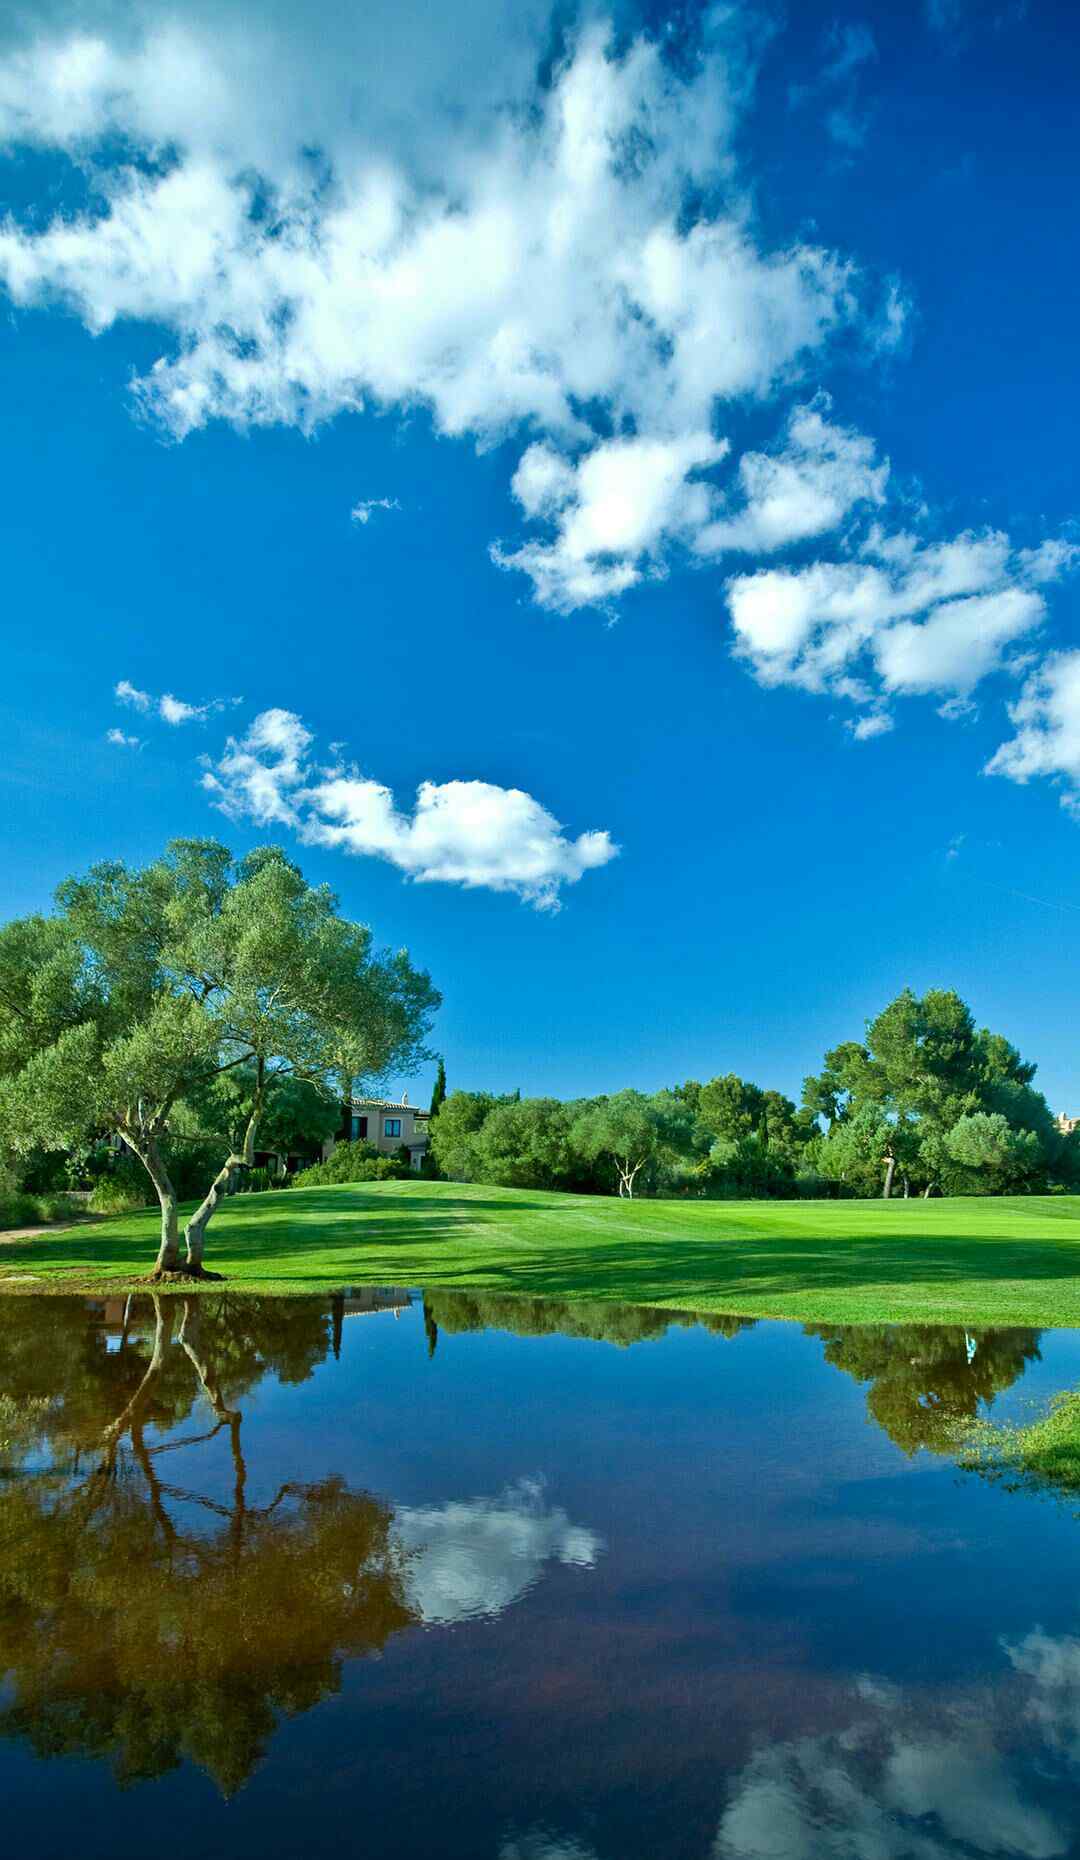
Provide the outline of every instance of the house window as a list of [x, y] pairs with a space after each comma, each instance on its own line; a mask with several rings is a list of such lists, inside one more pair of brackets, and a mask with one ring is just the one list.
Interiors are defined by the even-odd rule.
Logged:
[[388, 1138], [400, 1138], [401, 1134], [401, 1118], [386, 1118], [384, 1121], [384, 1136]]
[[367, 1139], [368, 1130], [368, 1120], [366, 1116], [358, 1116], [354, 1115], [352, 1119], [352, 1136], [354, 1141]]

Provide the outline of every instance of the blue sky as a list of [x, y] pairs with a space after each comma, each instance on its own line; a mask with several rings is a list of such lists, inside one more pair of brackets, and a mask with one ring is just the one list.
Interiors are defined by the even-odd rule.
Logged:
[[906, 983], [953, 985], [1033, 1058], [1054, 1108], [1080, 1109], [1074, 1028], [1080, 713], [1076, 475], [1076, 19], [1050, 3], [760, 10], [590, 13], [481, 0], [436, 32], [417, 10], [265, 7], [255, 40], [243, 8], [38, 5], [0, 40], [4, 454], [4, 914], [44, 907], [59, 876], [102, 856], [148, 859], [171, 835], [217, 833], [238, 849], [275, 838], [388, 943], [408, 945], [445, 992], [437, 1034], [453, 1083], [566, 1094], [737, 1071], [787, 1089]]

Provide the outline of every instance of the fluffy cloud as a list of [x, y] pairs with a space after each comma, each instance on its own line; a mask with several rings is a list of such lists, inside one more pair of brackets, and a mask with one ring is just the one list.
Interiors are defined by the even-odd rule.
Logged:
[[866, 741], [891, 732], [895, 727], [895, 721], [891, 714], [884, 711], [872, 711], [860, 717], [846, 720], [846, 726], [856, 741]]
[[1049, 777], [1063, 783], [1062, 804], [1080, 817], [1080, 649], [1052, 654], [1027, 679], [1017, 700], [1008, 710], [1017, 735], [1000, 746], [986, 766], [986, 773], [1004, 775], [1022, 784], [1035, 777]]
[[522, 1479], [498, 1498], [452, 1502], [442, 1506], [397, 1510], [393, 1530], [395, 1545], [406, 1553], [404, 1584], [409, 1605], [429, 1626], [500, 1614], [532, 1587], [551, 1561], [590, 1569], [603, 1549], [601, 1540], [589, 1529], [572, 1524], [562, 1508], [545, 1508], [542, 1484]]
[[294, 713], [277, 708], [260, 714], [242, 739], [230, 738], [219, 761], [206, 764], [201, 783], [216, 805], [231, 818], [248, 817], [260, 825], [285, 824], [304, 842], [386, 859], [416, 882], [443, 882], [515, 893], [539, 909], [558, 910], [561, 888], [615, 858], [619, 850], [607, 832], [593, 829], [570, 841], [544, 806], [525, 792], [476, 781], [422, 782], [411, 814], [398, 810], [390, 789], [347, 766], [315, 767], [309, 758], [313, 737]]
[[[1017, 551], [995, 535], [918, 544], [891, 525], [857, 545], [855, 527], [883, 508], [889, 474], [871, 439], [830, 420], [826, 401], [801, 399], [776, 446], [749, 450], [720, 483], [730, 409], [818, 379], [837, 338], [871, 353], [900, 341], [906, 310], [899, 287], [871, 288], [851, 260], [803, 239], [770, 246], [754, 216], [733, 152], [754, 69], [747, 13], [720, 5], [700, 16], [693, 44], [680, 35], [622, 37], [594, 18], [553, 49], [550, 5], [539, 0], [481, 0], [437, 18], [415, 0], [353, 8], [279, 0], [255, 15], [238, 0], [80, 0], [43, 0], [0, 38], [0, 143], [68, 156], [75, 193], [52, 217], [0, 224], [0, 285], [16, 306], [65, 306], [96, 333], [128, 318], [163, 332], [161, 356], [134, 384], [139, 407], [177, 439], [218, 419], [246, 429], [280, 422], [308, 429], [345, 411], [425, 408], [438, 432], [518, 446], [513, 485], [524, 531], [493, 546], [493, 561], [526, 576], [539, 603], [558, 611], [607, 605], [685, 556], [701, 565], [735, 552], [769, 560], [727, 585], [736, 651], [762, 683], [831, 692], [871, 707], [855, 734], [881, 733], [888, 696], [924, 692], [961, 700], [1042, 622], [1042, 587], [1069, 565], [1067, 544]], [[832, 32], [820, 81], [850, 142], [851, 84], [876, 52], [869, 30], [854, 21]], [[372, 797], [340, 787], [331, 829], [362, 844]], [[127, 690], [126, 701], [179, 725], [220, 707]], [[779, 568], [771, 558], [841, 529], [828, 559]], [[360, 525], [395, 501], [376, 497], [353, 507]], [[416, 848], [416, 818], [390, 837]]]
[[[1028, 1779], [998, 1746], [992, 1709], [980, 1700], [973, 1712], [959, 1709], [930, 1714], [925, 1706], [912, 1710], [901, 1691], [875, 1681], [861, 1682], [859, 1714], [848, 1729], [766, 1747], [753, 1758], [736, 1783], [713, 1849], [714, 1860], [770, 1860], [781, 1853], [809, 1860], [951, 1860], [972, 1854], [1027, 1856], [1029, 1860], [1049, 1860], [1072, 1850], [1071, 1826], [1042, 1806], [1039, 1777]], [[1031, 1695], [1036, 1703], [1041, 1695], [1038, 1679]], [[1012, 1660], [1019, 1673], [1022, 1655]]]
[[674, 539], [691, 539], [707, 520], [713, 496], [708, 486], [690, 475], [721, 461], [728, 446], [703, 431], [668, 440], [636, 438], [611, 440], [588, 451], [576, 465], [545, 444], [534, 444], [524, 455], [513, 478], [513, 491], [526, 516], [549, 518], [557, 530], [552, 543], [531, 543], [509, 553], [495, 547], [491, 553], [500, 566], [529, 574], [540, 604], [565, 612], [612, 597], [638, 582], [646, 571], [662, 572], [663, 551]]
[[[445, 148], [440, 184], [386, 141], [376, 149], [329, 94], [309, 96], [310, 121], [286, 79], [295, 144], [289, 150], [271, 124], [279, 102], [272, 90], [258, 112], [250, 58], [229, 62], [227, 34], [200, 29], [197, 12], [182, 26], [153, 24], [142, 38], [40, 36], [0, 70], [0, 133], [84, 155], [109, 135], [126, 137], [146, 159], [97, 173], [105, 210], [58, 217], [38, 232], [9, 221], [0, 236], [0, 277], [17, 304], [64, 300], [96, 331], [126, 316], [165, 324], [177, 341], [139, 384], [144, 404], [178, 436], [217, 417], [243, 425], [285, 420], [307, 426], [347, 408], [424, 402], [442, 431], [492, 438], [525, 421], [581, 441], [592, 432], [585, 410], [603, 403], [606, 424], [677, 436], [708, 429], [716, 397], [760, 393], [857, 311], [852, 267], [814, 246], [764, 251], [728, 174], [739, 62], [708, 46], [694, 69], [677, 71], [658, 43], [641, 38], [620, 52], [602, 25], [582, 30], [554, 84], [522, 98], [531, 107], [486, 119], [471, 110]], [[684, 219], [688, 189], [708, 189], [716, 210]], [[266, 30], [254, 34], [256, 67]]]
[[[238, 698], [210, 700], [200, 705], [191, 704], [167, 692], [157, 697], [138, 688], [127, 679], [121, 679], [114, 688], [114, 696], [119, 703], [145, 714], [154, 712], [166, 723], [175, 727], [191, 721], [200, 721], [242, 701]], [[110, 731], [109, 741], [117, 741], [121, 732]]]
[[132, 734], [128, 734], [117, 728], [110, 728], [106, 733], [106, 741], [115, 746], [129, 748], [141, 748], [141, 739]]
[[725, 499], [710, 480], [697, 475], [718, 466], [730, 451], [729, 443], [704, 430], [662, 440], [639, 436], [608, 440], [575, 459], [545, 442], [536, 442], [522, 455], [511, 486], [525, 517], [549, 523], [555, 533], [549, 542], [530, 542], [511, 552], [496, 546], [491, 553], [500, 566], [529, 574], [539, 603], [564, 612], [612, 598], [651, 574], [660, 574], [672, 545], [681, 544], [703, 559], [727, 552], [771, 553], [836, 528], [855, 506], [882, 504], [889, 466], [875, 463], [874, 441], [828, 421], [829, 397], [821, 395], [812, 403], [794, 408], [779, 446], [772, 453], [748, 452], [739, 460], [737, 495]]
[[800, 568], [765, 569], [729, 580], [726, 593], [736, 639], [736, 650], [764, 686], [789, 685], [815, 692], [830, 692], [879, 707], [885, 697], [917, 693], [945, 693], [944, 715], [959, 715], [971, 690], [985, 677], [1008, 663], [1008, 649], [1036, 632], [1047, 610], [1041, 585], [1073, 566], [1074, 552], [1066, 545], [1048, 544], [1037, 550], [1014, 551], [1003, 532], [968, 532], [947, 541], [927, 545], [904, 533], [887, 533], [875, 525], [855, 560], [818, 561]]
[[833, 425], [824, 417], [830, 402], [822, 395], [815, 404], [797, 407], [792, 413], [783, 443], [774, 453], [745, 452], [738, 465], [742, 505], [703, 527], [693, 542], [698, 555], [708, 556], [731, 550], [768, 554], [835, 529], [853, 508], [861, 504], [881, 505], [889, 472], [888, 462], [875, 464], [875, 443], [864, 435]]

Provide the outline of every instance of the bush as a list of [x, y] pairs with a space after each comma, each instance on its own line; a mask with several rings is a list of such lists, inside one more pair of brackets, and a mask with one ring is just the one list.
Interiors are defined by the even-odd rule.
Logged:
[[0, 1193], [0, 1230], [71, 1220], [82, 1210], [80, 1204], [67, 1195], [60, 1193], [37, 1195], [17, 1191]]
[[35, 1196], [39, 1211], [39, 1218], [46, 1222], [60, 1222], [73, 1220], [84, 1211], [84, 1205], [82, 1201], [67, 1193], [54, 1193]]
[[268, 1191], [275, 1186], [275, 1180], [267, 1166], [259, 1166], [248, 1169], [239, 1184], [239, 1192], [255, 1193]]
[[37, 1201], [35, 1197], [17, 1191], [0, 1194], [0, 1229], [16, 1228], [35, 1224], [39, 1218]]
[[114, 1215], [136, 1210], [150, 1205], [148, 1192], [140, 1187], [135, 1180], [125, 1175], [102, 1176], [91, 1192], [88, 1203], [90, 1211], [97, 1214]]
[[337, 1144], [330, 1157], [298, 1173], [294, 1179], [295, 1185], [301, 1187], [408, 1178], [412, 1172], [407, 1161], [380, 1155], [373, 1145], [362, 1140]]

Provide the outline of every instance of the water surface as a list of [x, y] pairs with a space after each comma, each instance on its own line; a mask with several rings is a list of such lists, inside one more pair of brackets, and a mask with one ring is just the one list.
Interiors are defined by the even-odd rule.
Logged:
[[458, 1294], [359, 1289], [335, 1299], [0, 1300], [0, 1791], [8, 1852], [38, 1856], [361, 1856], [371, 1860], [795, 1860], [1080, 1854], [1080, 1523], [1071, 1508], [958, 1470], [950, 1447], [956, 1422], [982, 1414], [1016, 1420], [1080, 1378], [1080, 1333], [1061, 1331], [806, 1327]]

